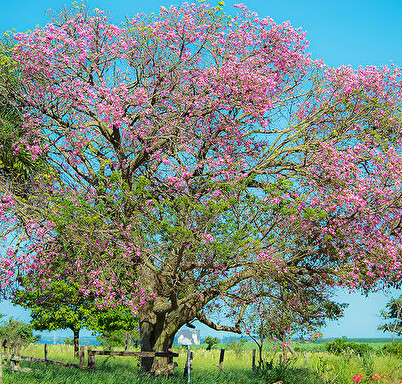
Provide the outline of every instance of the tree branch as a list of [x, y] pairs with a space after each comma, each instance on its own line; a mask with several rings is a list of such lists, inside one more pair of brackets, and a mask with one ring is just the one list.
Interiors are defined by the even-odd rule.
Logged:
[[225, 326], [213, 323], [212, 321], [207, 318], [206, 317], [206, 316], [202, 314], [198, 314], [196, 317], [199, 321], [211, 328], [218, 331], [223, 331], [232, 332], [240, 334], [242, 332], [240, 326], [240, 325], [235, 324], [237, 325], [233, 327], [231, 326]]

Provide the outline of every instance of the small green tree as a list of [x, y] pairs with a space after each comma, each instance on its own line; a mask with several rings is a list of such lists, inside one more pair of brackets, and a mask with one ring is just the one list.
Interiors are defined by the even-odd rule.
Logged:
[[387, 322], [377, 328], [385, 332], [392, 332], [392, 337], [394, 340], [395, 335], [400, 336], [402, 333], [402, 294], [398, 299], [392, 298], [386, 305], [386, 309], [382, 310], [380, 314], [381, 318]]
[[204, 343], [208, 344], [206, 350], [211, 350], [211, 348], [215, 345], [219, 343], [219, 340], [215, 337], [208, 336], [204, 339]]
[[8, 342], [15, 343], [22, 345], [25, 345], [33, 343], [39, 340], [40, 336], [33, 334], [32, 326], [28, 324], [10, 318], [8, 321], [4, 321], [0, 328], [0, 338], [2, 341], [7, 340]]
[[37, 330], [46, 330], [69, 329], [73, 332], [74, 357], [78, 357], [79, 351], [79, 332], [85, 327], [97, 333], [107, 346], [127, 344], [129, 340], [138, 339], [138, 324], [137, 317], [133, 316], [130, 308], [123, 306], [116, 306], [112, 308], [99, 308], [96, 304], [92, 293], [85, 293], [80, 290], [80, 285], [76, 282], [67, 278], [48, 281], [45, 289], [38, 275], [30, 274], [22, 280], [20, 291], [16, 293], [13, 302], [30, 309], [31, 313], [31, 326]]
[[42, 331], [47, 330], [69, 329], [73, 332], [74, 348], [74, 356], [78, 358], [79, 348], [79, 336], [80, 330], [86, 326], [87, 317], [90, 317], [94, 310], [93, 300], [89, 297], [80, 292], [78, 284], [67, 280], [56, 280], [48, 282], [46, 289], [41, 289], [36, 277], [31, 274], [22, 279], [22, 287], [15, 295], [13, 302], [31, 310], [31, 324], [33, 329]]

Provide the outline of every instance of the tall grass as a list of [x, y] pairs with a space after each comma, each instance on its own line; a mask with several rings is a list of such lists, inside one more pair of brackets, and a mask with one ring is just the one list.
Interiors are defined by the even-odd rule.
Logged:
[[[210, 351], [199, 348], [194, 350], [193, 369], [191, 375], [191, 382], [195, 384], [220, 384], [224, 383], [237, 384], [270, 384], [281, 380], [285, 384], [353, 384], [352, 378], [356, 373], [361, 374], [367, 379], [375, 373], [386, 376], [382, 379], [381, 384], [398, 384], [402, 379], [402, 360], [398, 358], [376, 354], [369, 355], [365, 358], [354, 355], [346, 354], [338, 356], [331, 355], [323, 351], [303, 350], [299, 352], [297, 360], [285, 366], [279, 364], [279, 354], [270, 349], [264, 350], [263, 360], [268, 363], [261, 369], [251, 371], [252, 356], [251, 349], [246, 348], [238, 354], [231, 350], [225, 350], [225, 358], [223, 366], [224, 372], [219, 372], [218, 367], [220, 350], [215, 348]], [[22, 362], [20, 366], [33, 368], [31, 372], [20, 372], [14, 373], [8, 368], [4, 368], [4, 384], [12, 384], [118, 384], [183, 384], [188, 382], [183, 376], [187, 350], [183, 349], [176, 349], [180, 354], [176, 360], [178, 364], [173, 377], [166, 378], [152, 378], [138, 373], [138, 358], [110, 356], [96, 356], [96, 369], [92, 372], [69, 368], [46, 365], [39, 363], [28, 363]], [[62, 345], [49, 345], [48, 350], [48, 359], [78, 363], [73, 357], [72, 346]], [[22, 350], [23, 355], [39, 357], [44, 357], [43, 345], [32, 345]]]

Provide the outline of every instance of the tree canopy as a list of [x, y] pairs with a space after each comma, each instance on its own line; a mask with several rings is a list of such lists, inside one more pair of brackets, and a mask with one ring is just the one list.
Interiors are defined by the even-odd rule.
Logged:
[[[31, 181], [32, 195], [22, 200], [3, 179], [0, 183], [0, 210], [7, 233], [19, 226], [26, 228], [26, 246], [22, 250], [9, 243], [6, 257], [1, 259], [2, 287], [10, 285], [19, 274], [31, 269], [46, 269], [42, 260], [52, 260], [81, 277], [83, 293], [90, 286], [99, 307], [123, 303], [139, 314], [142, 350], [168, 350], [176, 332], [184, 324], [196, 318], [215, 329], [241, 331], [242, 308], [233, 326], [214, 324], [207, 311], [223, 298], [247, 305], [254, 280], [288, 281], [302, 285], [340, 285], [368, 290], [372, 287], [400, 283], [401, 212], [401, 76], [399, 68], [331, 68], [309, 56], [305, 34], [286, 23], [278, 24], [268, 17], [261, 18], [241, 4], [233, 18], [203, 2], [161, 9], [158, 15], [138, 14], [119, 26], [112, 24], [102, 10], [63, 12], [42, 28], [15, 34], [12, 58], [19, 66], [18, 82], [11, 82], [4, 73], [0, 81], [0, 97], [24, 110], [22, 126], [25, 134], [17, 144], [33, 157], [43, 156], [53, 171]], [[69, 258], [63, 244], [75, 249], [74, 258]], [[151, 369], [152, 360], [143, 359], [143, 369]], [[164, 361], [155, 359], [153, 370]]]

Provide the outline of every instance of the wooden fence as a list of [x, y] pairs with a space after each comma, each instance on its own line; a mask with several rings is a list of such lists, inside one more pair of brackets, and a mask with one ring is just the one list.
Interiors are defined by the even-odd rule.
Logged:
[[78, 364], [69, 363], [47, 359], [47, 344], [44, 345], [44, 358], [39, 358], [27, 356], [21, 356], [20, 354], [21, 346], [17, 343], [11, 343], [7, 342], [3, 342], [4, 354], [3, 352], [2, 357], [5, 361], [6, 366], [9, 360], [10, 365], [13, 370], [19, 370], [20, 365], [20, 361], [37, 362], [43, 363], [47, 365], [55, 365], [68, 367], [81, 368]]
[[[157, 357], [167, 357], [172, 365], [173, 370], [173, 357], [178, 357], [179, 353], [169, 352], [166, 353], [162, 352], [151, 352], [118, 351], [109, 351], [93, 350], [89, 347], [80, 346], [79, 364], [69, 363], [47, 359], [48, 349], [46, 344], [44, 344], [44, 358], [29, 357], [20, 355], [20, 345], [8, 342], [4, 342], [2, 346], [4, 349], [4, 353], [2, 353], [2, 357], [5, 361], [6, 366], [8, 361], [12, 369], [15, 370], [20, 370], [20, 361], [38, 362], [46, 364], [77, 368], [82, 369], [95, 369], [95, 355], [138, 357], [152, 358]], [[88, 359], [88, 365], [85, 367], [85, 349], [87, 349]]]

